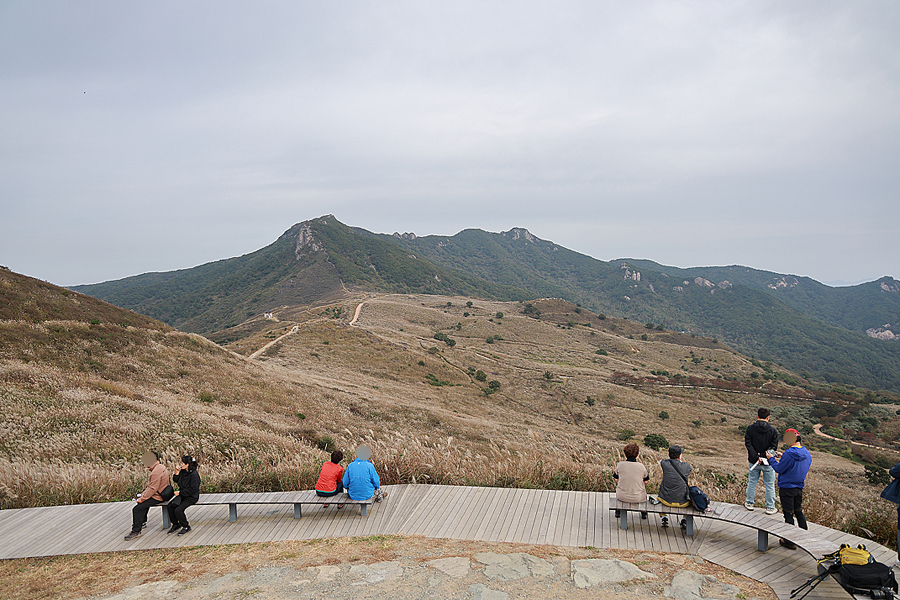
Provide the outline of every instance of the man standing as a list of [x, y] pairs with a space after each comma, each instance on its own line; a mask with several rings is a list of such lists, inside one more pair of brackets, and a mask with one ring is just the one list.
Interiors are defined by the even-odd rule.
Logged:
[[142, 458], [143, 464], [149, 471], [149, 479], [148, 484], [141, 494], [136, 498], [136, 504], [133, 508], [133, 518], [132, 531], [124, 539], [128, 541], [140, 536], [147, 521], [147, 516], [151, 507], [160, 505], [164, 502], [160, 492], [169, 485], [169, 475], [167, 469], [159, 462], [159, 454], [152, 450], [145, 453]]
[[[784, 441], [788, 448], [778, 459], [776, 454], [770, 454], [770, 462], [773, 469], [778, 475], [778, 485], [785, 523], [793, 525], [795, 515], [798, 526], [804, 530], [809, 529], [802, 508], [802, 499], [805, 480], [811, 465], [811, 453], [801, 445], [801, 437], [798, 431], [794, 429], [787, 429], [784, 436]], [[779, 544], [790, 549], [795, 549], [796, 545], [782, 538]]]
[[765, 488], [765, 514], [770, 515], [777, 513], [775, 505], [775, 472], [768, 462], [767, 452], [776, 450], [778, 442], [778, 434], [774, 427], [769, 423], [770, 411], [766, 408], [758, 408], [758, 420], [747, 428], [745, 435], [745, 443], [748, 453], [749, 470], [745, 506], [748, 511], [754, 511], [756, 490], [760, 475], [763, 479]]

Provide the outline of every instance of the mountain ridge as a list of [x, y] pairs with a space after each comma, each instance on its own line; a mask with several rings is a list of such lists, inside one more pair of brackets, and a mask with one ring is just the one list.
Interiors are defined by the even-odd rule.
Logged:
[[281, 305], [306, 304], [337, 297], [351, 289], [382, 292], [440, 294], [508, 301], [552, 297], [562, 298], [595, 311], [713, 337], [720, 337], [742, 351], [821, 377], [828, 382], [900, 390], [900, 345], [889, 339], [874, 339], [865, 332], [900, 322], [900, 285], [890, 276], [852, 288], [830, 288], [812, 279], [738, 266], [677, 268], [641, 259], [601, 261], [540, 238], [520, 226], [498, 234], [468, 228], [452, 236], [420, 236], [410, 233], [380, 234], [342, 224], [332, 214], [295, 224], [272, 245], [250, 254], [186, 270], [72, 288], [159, 319], [185, 330], [208, 334], [231, 327], [245, 319]]

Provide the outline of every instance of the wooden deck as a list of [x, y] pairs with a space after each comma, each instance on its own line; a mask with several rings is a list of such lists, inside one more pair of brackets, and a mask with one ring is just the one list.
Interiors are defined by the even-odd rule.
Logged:
[[[238, 522], [228, 523], [228, 506], [195, 506], [187, 512], [194, 531], [182, 537], [167, 535], [161, 528], [160, 508], [151, 509], [148, 525], [143, 536], [126, 543], [123, 538], [130, 528], [132, 503], [113, 503], [0, 511], [0, 559], [220, 544], [397, 534], [453, 539], [626, 549], [693, 554], [771, 586], [780, 598], [788, 598], [790, 591], [815, 575], [815, 563], [804, 551], [783, 549], [775, 543], [766, 554], [757, 551], [755, 530], [742, 526], [696, 517], [694, 537], [687, 537], [677, 526], [662, 528], [657, 514], [644, 521], [636, 514], [628, 514], [629, 529], [621, 530], [610, 508], [610, 494], [585, 492], [423, 485], [386, 486], [389, 497], [362, 517], [353, 506], [339, 511], [333, 506], [304, 508], [302, 519], [294, 519], [292, 505], [242, 505]], [[810, 524], [811, 531], [838, 544], [865, 543], [878, 560], [892, 565], [897, 554], [882, 546], [826, 527]], [[850, 598], [830, 578], [806, 598]], [[781, 521], [781, 514], [769, 517], [758, 511], [760, 517]]]

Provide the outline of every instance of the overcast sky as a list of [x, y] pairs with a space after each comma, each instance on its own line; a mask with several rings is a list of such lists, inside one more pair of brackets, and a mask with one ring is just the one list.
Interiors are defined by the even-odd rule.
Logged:
[[722, 2], [264, 2], [40, 2], [0, 1], [0, 265], [62, 285], [90, 283], [146, 272], [177, 269], [250, 252], [271, 243], [292, 224], [332, 212], [343, 223], [385, 233], [452, 234], [468, 227], [499, 231], [522, 225], [540, 237], [601, 259], [646, 258], [678, 266], [738, 264], [837, 282], [900, 276], [900, 7], [898, 1]]

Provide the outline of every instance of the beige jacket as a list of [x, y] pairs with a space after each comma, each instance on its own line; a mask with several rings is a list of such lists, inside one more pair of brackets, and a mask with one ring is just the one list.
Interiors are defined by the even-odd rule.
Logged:
[[143, 491], [140, 499], [144, 500], [150, 498], [160, 501], [163, 501], [159, 493], [169, 485], [169, 475], [165, 466], [157, 462], [150, 471], [148, 486]]
[[647, 498], [646, 486], [645, 482], [648, 477], [648, 472], [645, 466], [641, 462], [622, 461], [617, 464], [615, 471], [617, 478], [616, 495], [617, 499], [623, 502], [634, 503], [645, 502]]

